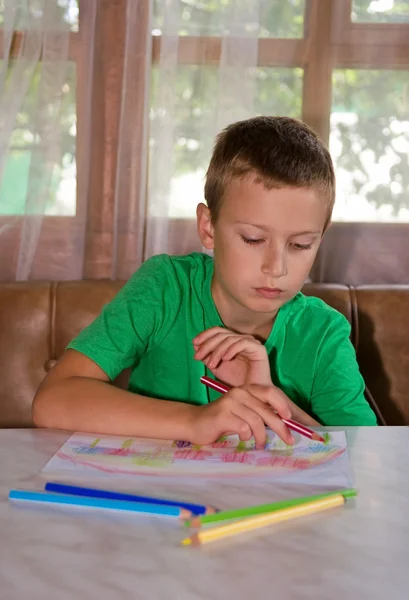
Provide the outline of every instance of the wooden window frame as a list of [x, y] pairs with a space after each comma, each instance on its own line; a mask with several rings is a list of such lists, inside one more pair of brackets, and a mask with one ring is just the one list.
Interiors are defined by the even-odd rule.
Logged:
[[[258, 44], [258, 67], [275, 67], [300, 68], [304, 69], [302, 108], [301, 118], [317, 132], [327, 145], [329, 142], [331, 106], [332, 102], [332, 75], [334, 68], [357, 69], [361, 68], [370, 69], [409, 70], [409, 24], [387, 24], [355, 23], [351, 21], [352, 0], [305, 0], [304, 37], [295, 39], [260, 38]], [[222, 40], [217, 37], [180, 36], [178, 50], [178, 63], [183, 64], [218, 65], [221, 56]], [[194, 218], [177, 218], [172, 220], [169, 226], [169, 242], [174, 253], [184, 253], [197, 249], [196, 223]], [[161, 44], [160, 36], [154, 36], [152, 47], [152, 64], [158, 63]], [[372, 223], [347, 223], [339, 222], [333, 224], [333, 228], [339, 228], [343, 231], [351, 224], [360, 227], [372, 227]], [[399, 229], [409, 230], [409, 223], [396, 223]], [[390, 226], [390, 223], [375, 224], [377, 233], [384, 224]]]
[[[50, 248], [58, 247], [69, 258], [71, 240], [85, 237], [84, 262], [79, 272], [72, 272], [72, 278], [103, 278], [111, 276], [115, 210], [114, 206], [118, 142], [119, 136], [124, 49], [126, 30], [127, 0], [98, 0], [94, 34], [94, 48], [85, 34], [92, 16], [88, 0], [79, 0], [79, 31], [70, 33], [68, 59], [76, 62], [77, 76], [77, 139], [76, 143], [77, 179], [76, 216], [42, 216], [42, 243], [38, 249], [34, 263], [34, 276], [58, 279], [58, 270], [51, 273], [47, 265]], [[260, 38], [258, 44], [258, 66], [300, 68], [304, 69], [302, 111], [302, 119], [314, 128], [324, 141], [328, 143], [331, 108], [332, 70], [338, 68], [409, 69], [409, 25], [354, 23], [350, 20], [352, 0], [306, 0], [303, 38], [292, 39]], [[199, 37], [181, 36], [179, 40], [179, 64], [218, 65], [223, 41], [217, 37]], [[177, 218], [172, 220], [169, 233], [173, 253], [186, 252], [197, 248], [194, 219]], [[12, 224], [7, 245], [16, 262], [21, 234], [23, 220], [32, 217], [0, 217], [0, 226]], [[141, 61], [147, 46], [150, 0], [145, 0], [141, 5], [141, 32], [139, 44]], [[143, 113], [144, 88], [140, 86], [139, 108], [135, 116], [134, 131], [138, 131]], [[159, 36], [152, 36], [152, 65], [159, 61], [161, 41]], [[13, 259], [0, 267], [0, 278], [13, 279]], [[15, 32], [10, 55], [17, 57], [21, 46], [23, 33]], [[89, 103], [85, 102], [85, 91], [92, 74], [92, 111], [88, 115]], [[92, 135], [92, 154], [88, 140]], [[2, 34], [0, 30], [0, 53], [2, 46]], [[93, 60], [91, 69], [88, 59], [91, 55]]]
[[[0, 215], [0, 230], [3, 226], [5, 230], [2, 241], [7, 248], [8, 254], [8, 260], [1, 263], [0, 268], [0, 276], [1, 280], [14, 279], [18, 260], [19, 248], [25, 220], [31, 220], [42, 219], [42, 237], [46, 240], [49, 252], [49, 243], [58, 253], [58, 248], [65, 248], [68, 244], [73, 232], [77, 228], [81, 219], [81, 203], [77, 200], [82, 191], [81, 185], [84, 181], [82, 153], [84, 146], [81, 142], [82, 116], [81, 109], [83, 105], [81, 83], [83, 79], [82, 74], [84, 70], [84, 50], [86, 42], [80, 20], [88, 13], [80, 10], [79, 32], [69, 32], [68, 53], [67, 60], [76, 64], [76, 94], [77, 116], [76, 156], [77, 170], [77, 191], [76, 214], [72, 216], [50, 216]], [[18, 31], [13, 34], [10, 50], [10, 59], [18, 59], [25, 33]], [[46, 269], [48, 261], [47, 251], [44, 247], [44, 251], [37, 252], [34, 260], [41, 268]], [[0, 61], [3, 57], [3, 39], [4, 33], [0, 29]], [[81, 5], [84, 0], [80, 0]]]
[[[112, 274], [114, 235], [116, 170], [121, 108], [121, 98], [127, 14], [127, 0], [96, 0], [96, 14], [93, 14], [93, 4], [86, 0], [79, 0], [79, 31], [69, 33], [69, 47], [67, 60], [75, 62], [77, 78], [76, 83], [76, 100], [77, 122], [76, 151], [77, 177], [76, 214], [72, 216], [41, 216], [41, 239], [33, 259], [32, 278], [57, 279], [61, 276], [72, 279], [93, 278], [110, 278]], [[8, 233], [0, 240], [6, 249], [10, 260], [0, 263], [0, 280], [14, 280], [24, 223], [40, 217], [21, 215], [0, 216], [0, 228], [5, 225]], [[145, 0], [140, 6], [138, 14], [141, 29], [133, 45], [138, 62], [143, 66], [146, 47], [150, 9], [150, 0]], [[74, 249], [84, 241], [82, 264], [76, 263], [71, 270], [63, 263], [73, 257]], [[24, 36], [23, 32], [15, 32], [12, 39], [11, 58], [18, 58]], [[134, 129], [139, 132], [143, 111], [143, 102], [138, 101], [133, 120]], [[51, 249], [61, 256], [53, 271], [49, 257]], [[93, 28], [94, 34], [93, 47], [87, 33]], [[3, 46], [3, 34], [0, 29], [0, 60]], [[91, 102], [86, 92], [91, 80]], [[137, 90], [142, 94], [139, 100], [144, 99], [144, 90]], [[139, 144], [134, 139], [133, 148]]]
[[[304, 24], [304, 37], [295, 39], [260, 38], [258, 44], [258, 67], [283, 67], [304, 69], [303, 110], [302, 117], [304, 121], [315, 128], [326, 143], [329, 138], [329, 120], [331, 109], [331, 99], [332, 71], [337, 68], [409, 69], [409, 24], [389, 24], [355, 23], [351, 21], [352, 0], [306, 0], [306, 6]], [[221, 38], [213, 37], [180, 36], [178, 50], [178, 64], [218, 65], [220, 60], [222, 44]], [[160, 36], [152, 36], [152, 64], [159, 63], [161, 41]], [[317, 98], [320, 111], [322, 117], [317, 116]]]

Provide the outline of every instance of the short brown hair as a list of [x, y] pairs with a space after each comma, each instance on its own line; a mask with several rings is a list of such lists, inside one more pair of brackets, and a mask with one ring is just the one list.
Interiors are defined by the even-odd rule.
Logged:
[[217, 220], [226, 184], [234, 178], [239, 178], [254, 173], [267, 189], [278, 188], [286, 186], [315, 188], [325, 196], [328, 208], [327, 226], [330, 219], [335, 199], [335, 177], [332, 161], [328, 150], [313, 130], [301, 121], [287, 117], [260, 116], [234, 123], [225, 128], [217, 137], [210, 163], [206, 174], [205, 197], [213, 223]]

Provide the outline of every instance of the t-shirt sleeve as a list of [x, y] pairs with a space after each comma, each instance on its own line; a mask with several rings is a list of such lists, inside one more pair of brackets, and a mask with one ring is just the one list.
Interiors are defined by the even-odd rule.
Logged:
[[377, 421], [374, 413], [365, 398], [364, 393], [365, 385], [359, 369], [354, 348], [350, 340], [350, 325], [343, 315], [335, 313], [323, 339], [318, 355], [311, 397], [311, 407], [312, 411], [321, 424], [329, 426], [357, 426], [376, 425]]
[[158, 255], [146, 261], [134, 274], [110, 303], [105, 306], [100, 315], [67, 346], [84, 354], [94, 361], [107, 375], [113, 381], [123, 370], [137, 364], [144, 353], [148, 352], [152, 345], [160, 342], [172, 327], [181, 297], [180, 286], [174, 272], [170, 257], [166, 255]]

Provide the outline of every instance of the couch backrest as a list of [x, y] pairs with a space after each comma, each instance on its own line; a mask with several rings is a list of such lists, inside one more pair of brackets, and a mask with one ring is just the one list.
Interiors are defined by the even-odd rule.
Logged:
[[[62, 354], [68, 342], [98, 315], [104, 305], [112, 299], [124, 283], [108, 281], [82, 281], [76, 282], [37, 283], [33, 282], [0, 284], [0, 427], [31, 427], [31, 405], [35, 392], [46, 373]], [[352, 325], [352, 340], [357, 351], [358, 360], [367, 385], [387, 424], [409, 424], [409, 400], [407, 392], [409, 385], [409, 286], [369, 286], [354, 288], [339, 285], [323, 284], [307, 284], [302, 292], [319, 297], [345, 315]]]

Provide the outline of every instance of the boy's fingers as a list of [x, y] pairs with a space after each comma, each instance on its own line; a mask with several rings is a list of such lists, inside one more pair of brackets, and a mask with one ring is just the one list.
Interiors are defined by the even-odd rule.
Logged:
[[230, 345], [229, 345], [224, 353], [221, 358], [226, 361], [232, 360], [236, 355], [243, 352], [248, 356], [253, 356], [254, 359], [260, 359], [267, 358], [264, 347], [260, 343], [253, 339], [245, 338], [236, 339], [231, 339]]
[[296, 442], [288, 428], [279, 416], [273, 410], [268, 403], [265, 403], [256, 397], [249, 394], [247, 398], [242, 399], [243, 404], [245, 404], [257, 414], [263, 423], [276, 433], [286, 444], [291, 445]]
[[[234, 413], [247, 423], [251, 432], [254, 437], [257, 450], [265, 447], [267, 440], [267, 435], [264, 422], [259, 414], [247, 406], [238, 402], [234, 407]], [[246, 442], [251, 436], [247, 438], [239, 438]]]
[[228, 333], [219, 333], [210, 339], [200, 345], [200, 347], [195, 346], [195, 359], [202, 360], [209, 359], [208, 367], [214, 367], [218, 365], [221, 360], [227, 361], [232, 360], [238, 353], [244, 353], [250, 356], [258, 357], [259, 353], [259, 359], [267, 358], [264, 347], [251, 336], [241, 336], [230, 332]]
[[233, 412], [248, 423], [252, 430], [256, 443], [256, 448], [264, 448], [267, 440], [267, 434], [265, 428], [265, 424], [280, 437], [287, 445], [292, 445], [295, 441], [290, 431], [282, 420], [273, 410], [269, 405], [241, 389], [239, 395], [233, 405], [232, 410]]
[[293, 436], [288, 428], [281, 418], [276, 415], [273, 411], [264, 405], [263, 413], [262, 411], [264, 421], [268, 427], [278, 435], [286, 444], [290, 445], [294, 444], [295, 440]]
[[283, 419], [290, 419], [292, 415], [288, 401], [284, 393], [278, 388], [270, 386], [264, 386], [253, 384], [246, 386], [248, 392], [257, 399], [271, 406], [278, 414]]
[[197, 349], [195, 353], [195, 358], [198, 360], [202, 360], [206, 357], [212, 352], [227, 338], [232, 337], [237, 335], [230, 332], [217, 332], [210, 338], [203, 342], [201, 342], [199, 346], [195, 346]]
[[[248, 340], [243, 340], [233, 335], [225, 339], [212, 351], [208, 357], [209, 361], [208, 366], [212, 368], [216, 367], [222, 360], [225, 361], [231, 360], [239, 351], [243, 352], [248, 344]], [[231, 349], [234, 346], [239, 348], [232, 352], [231, 353]]]
[[194, 338], [193, 337], [192, 343], [195, 345], [199, 345], [214, 336], [215, 334], [220, 333], [231, 333], [230, 330], [220, 327], [213, 327], [204, 331], [199, 334]]
[[228, 419], [226, 423], [226, 431], [230, 432], [230, 436], [233, 433], [239, 436], [240, 440], [245, 441], [250, 440], [253, 434], [252, 430], [248, 422], [244, 419], [238, 414], [230, 413]]
[[208, 365], [210, 368], [215, 367], [219, 364], [229, 347], [234, 343], [236, 337], [232, 335], [230, 336], [219, 341], [219, 342], [212, 350], [207, 357], [209, 361]]

